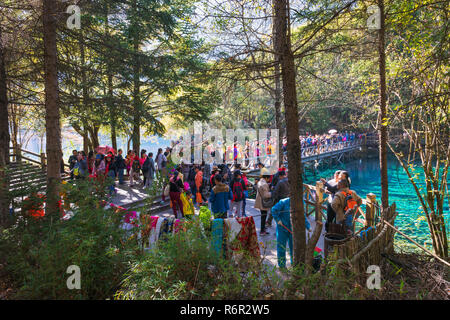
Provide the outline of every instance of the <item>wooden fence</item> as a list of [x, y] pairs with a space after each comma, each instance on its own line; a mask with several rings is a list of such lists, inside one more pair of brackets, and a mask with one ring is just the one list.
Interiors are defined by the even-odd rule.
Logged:
[[[10, 147], [10, 156], [14, 162], [20, 162], [24, 160], [31, 163], [39, 165], [42, 169], [44, 171], [46, 170], [47, 162], [47, 158], [45, 153], [39, 153], [41, 154], [36, 153], [23, 149], [22, 149], [20, 144], [19, 144], [14, 148], [15, 147]], [[69, 168], [68, 164], [64, 163], [64, 168]], [[71, 170], [65, 170], [66, 173]]]
[[[334, 261], [342, 267], [347, 265], [357, 274], [365, 273], [369, 265], [379, 265], [381, 261], [383, 253], [388, 253], [393, 252], [393, 244], [395, 231], [383, 222], [386, 221], [393, 225], [396, 217], [396, 203], [392, 204], [388, 209], [382, 212], [376, 198], [376, 194], [370, 193], [366, 195], [366, 199], [362, 199], [366, 209], [358, 208], [361, 217], [355, 220], [362, 224], [350, 238], [349, 236], [343, 244], [334, 245], [328, 253], [327, 258], [328, 261]], [[316, 221], [323, 221], [326, 219], [327, 199], [322, 182], [316, 182], [316, 186], [304, 184], [304, 192], [305, 212], [308, 216], [314, 213]]]

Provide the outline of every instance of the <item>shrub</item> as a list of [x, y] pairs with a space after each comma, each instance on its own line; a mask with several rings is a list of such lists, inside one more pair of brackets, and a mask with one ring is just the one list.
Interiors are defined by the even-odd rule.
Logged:
[[267, 271], [264, 265], [257, 264], [245, 271], [241, 271], [232, 261], [217, 255], [215, 251], [210, 247], [210, 239], [203, 230], [198, 217], [194, 217], [191, 221], [184, 223], [185, 232], [181, 231], [168, 237], [166, 241], [161, 241], [149, 252], [135, 262], [126, 277], [121, 288], [115, 295], [115, 299], [248, 299], [263, 298], [265, 294], [272, 292], [278, 285], [273, 274]]
[[[126, 241], [124, 232], [120, 227], [122, 216], [110, 209], [106, 210], [99, 205], [100, 201], [104, 199], [105, 190], [94, 182], [77, 180], [75, 186], [68, 184], [63, 186], [69, 201], [77, 203], [72, 208], [74, 216], [68, 220], [64, 220], [59, 216], [45, 216], [37, 219], [26, 214], [24, 209], [15, 216], [13, 226], [2, 231], [0, 235], [0, 252], [5, 261], [6, 270], [13, 280], [17, 290], [14, 299], [104, 299], [110, 297], [117, 288], [127, 267], [127, 263], [135, 247], [133, 243]], [[70, 265], [76, 265], [80, 267], [81, 275], [81, 290], [68, 290], [66, 282], [70, 275], [65, 272]]]

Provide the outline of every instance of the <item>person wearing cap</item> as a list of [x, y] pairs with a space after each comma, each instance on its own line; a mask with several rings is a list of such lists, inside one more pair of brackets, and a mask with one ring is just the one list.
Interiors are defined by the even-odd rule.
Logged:
[[273, 177], [271, 182], [270, 185], [271, 190], [273, 190], [277, 184], [279, 180], [280, 172], [286, 172], [286, 168], [283, 166], [281, 166], [278, 170]]
[[230, 183], [230, 187], [233, 195], [231, 202], [231, 211], [232, 213], [236, 207], [236, 217], [242, 217], [243, 202], [245, 198], [245, 193], [244, 193], [246, 189], [245, 183], [242, 177], [240, 170], [236, 170], [233, 175], [233, 178]]
[[93, 166], [93, 170], [92, 174], [97, 178], [101, 177], [104, 174], [105, 170], [105, 164], [103, 159], [102, 161], [102, 158], [100, 154], [97, 154], [95, 158], [95, 161]]
[[267, 213], [270, 209], [270, 207], [264, 207], [262, 199], [269, 199], [273, 196], [270, 191], [268, 182], [270, 178], [270, 173], [266, 168], [262, 168], [260, 175], [262, 178], [258, 181], [257, 186], [257, 193], [254, 206], [255, 209], [259, 209], [261, 213], [260, 235], [266, 235], [270, 234], [266, 230], [266, 223]]

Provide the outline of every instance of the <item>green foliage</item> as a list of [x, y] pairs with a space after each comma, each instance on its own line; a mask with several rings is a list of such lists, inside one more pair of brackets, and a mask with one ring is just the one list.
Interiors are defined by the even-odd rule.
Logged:
[[[120, 226], [123, 217], [111, 209], [105, 210], [98, 204], [105, 198], [98, 193], [95, 195], [90, 192], [94, 189], [99, 191], [101, 187], [89, 181], [83, 181], [77, 180], [75, 187], [64, 185], [69, 201], [75, 202], [71, 209], [73, 216], [68, 220], [64, 220], [59, 216], [45, 216], [39, 219], [30, 217], [24, 209], [15, 216], [14, 225], [0, 234], [0, 251], [6, 266], [6, 270], [14, 280], [17, 291], [14, 298], [27, 299], [103, 299], [110, 297], [120, 283], [121, 279], [134, 248], [134, 243], [126, 241], [126, 236]], [[66, 283], [67, 279], [70, 275], [65, 272], [70, 265], [76, 265], [80, 267], [81, 275], [81, 290], [68, 290]]]
[[210, 241], [203, 229], [199, 220], [196, 216], [194, 219], [184, 224], [185, 230], [168, 237], [167, 241], [159, 241], [156, 247], [135, 262], [123, 283], [122, 287], [115, 295], [115, 299], [259, 299], [277, 287], [276, 277], [268, 272], [264, 266], [252, 264], [248, 270], [241, 272], [237, 266], [231, 261], [218, 256], [214, 250], [209, 246]]

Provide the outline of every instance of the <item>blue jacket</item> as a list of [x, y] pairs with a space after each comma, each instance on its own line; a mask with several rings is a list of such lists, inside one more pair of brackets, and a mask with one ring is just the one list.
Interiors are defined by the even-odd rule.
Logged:
[[212, 190], [210, 196], [209, 201], [211, 204], [211, 209], [213, 213], [226, 213], [229, 209], [229, 201], [227, 200], [232, 200], [233, 196], [229, 186], [222, 183], [218, 183]]
[[[273, 217], [277, 223], [281, 220], [282, 224], [292, 231], [291, 221], [290, 216], [290, 198], [286, 198], [281, 200], [271, 208], [271, 213]], [[305, 227], [310, 230], [310, 224], [306, 217], [306, 213], [305, 216]], [[288, 231], [281, 227], [281, 229], [285, 230], [286, 232]]]

